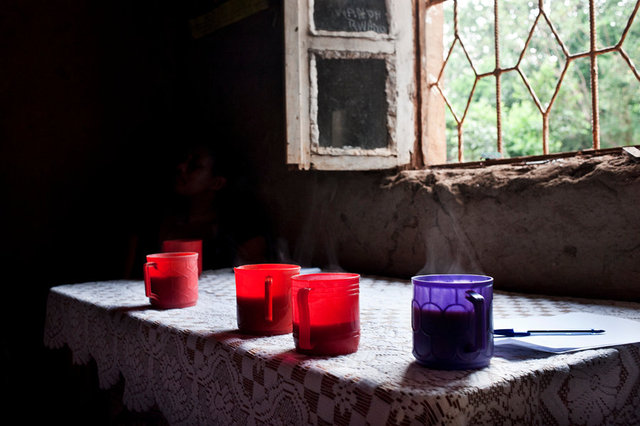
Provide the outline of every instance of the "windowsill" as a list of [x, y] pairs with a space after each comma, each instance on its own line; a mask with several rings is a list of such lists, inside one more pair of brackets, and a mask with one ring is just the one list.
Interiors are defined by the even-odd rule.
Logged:
[[506, 164], [523, 165], [545, 164], [545, 163], [563, 160], [568, 158], [589, 159], [596, 157], [624, 154], [621, 147], [594, 150], [592, 149], [575, 152], [558, 153], [554, 154], [533, 156], [519, 157], [496, 159], [487, 159], [480, 161], [457, 163], [452, 163], [432, 165], [426, 166], [426, 168], [475, 168]]
[[430, 187], [441, 183], [465, 193], [482, 193], [484, 189], [493, 191], [501, 189], [521, 191], [530, 187], [550, 187], [571, 184], [603, 178], [622, 184], [627, 183], [632, 178], [640, 175], [640, 162], [635, 161], [632, 156], [625, 154], [619, 147], [605, 152], [588, 152], [539, 157], [529, 157], [516, 159], [490, 160], [479, 162], [430, 166], [420, 170], [405, 170], [390, 179], [389, 183], [401, 181], [416, 181]]

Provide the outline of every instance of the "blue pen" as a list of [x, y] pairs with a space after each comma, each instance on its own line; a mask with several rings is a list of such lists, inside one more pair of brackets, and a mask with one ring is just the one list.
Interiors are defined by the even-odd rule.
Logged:
[[538, 330], [516, 331], [513, 329], [496, 329], [493, 334], [499, 337], [523, 337], [537, 335], [582, 335], [601, 334], [605, 332], [605, 330], [590, 329], [574, 330], [565, 330], [561, 329], [555, 330]]

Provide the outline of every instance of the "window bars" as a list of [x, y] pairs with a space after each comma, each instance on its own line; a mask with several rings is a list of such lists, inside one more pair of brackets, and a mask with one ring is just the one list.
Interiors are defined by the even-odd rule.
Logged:
[[[544, 6], [552, 0], [537, 0], [538, 8], [537, 12], [515, 65], [506, 67], [501, 63], [500, 31], [501, 27], [499, 9], [501, 0], [493, 0], [495, 69], [485, 72], [478, 71], [461, 37], [459, 25], [459, 0], [425, 0], [428, 8], [447, 1], [453, 1], [453, 39], [446, 52], [439, 75], [428, 83], [431, 89], [435, 88], [442, 97], [455, 122], [457, 129], [457, 162], [464, 162], [463, 127], [475, 91], [481, 78], [495, 77], [496, 117], [497, 136], [496, 147], [501, 158], [504, 152], [503, 136], [502, 89], [502, 78], [505, 73], [515, 72], [519, 75], [542, 117], [542, 151], [544, 155], [549, 155], [549, 121], [553, 105], [556, 100], [570, 64], [580, 58], [588, 58], [590, 62], [590, 102], [592, 145], [593, 150], [600, 149], [600, 124], [598, 90], [598, 56], [611, 52], [618, 52], [631, 70], [636, 79], [640, 82], [640, 72], [633, 63], [623, 44], [629, 32], [640, 6], [640, 0], [637, 0], [618, 41], [613, 45], [601, 48], [597, 48], [596, 4], [599, 0], [589, 0], [589, 46], [588, 50], [571, 54], [554, 24], [554, 19], [562, 19], [562, 17], [554, 16]], [[523, 69], [523, 59], [529, 47], [535, 30], [545, 23], [547, 24], [561, 50], [565, 63], [547, 105], [542, 103]], [[444, 74], [456, 44], [461, 48], [473, 72], [475, 78], [463, 111], [456, 111], [445, 89]], [[536, 1], [531, 0], [530, 5]]]

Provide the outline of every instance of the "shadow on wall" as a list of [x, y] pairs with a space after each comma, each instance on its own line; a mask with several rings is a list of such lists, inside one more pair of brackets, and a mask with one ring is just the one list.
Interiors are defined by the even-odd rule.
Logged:
[[335, 232], [335, 227], [331, 224], [336, 210], [335, 205], [338, 192], [338, 181], [333, 181], [323, 185], [318, 184], [319, 175], [313, 175], [311, 179], [306, 201], [301, 206], [301, 213], [305, 219], [295, 242], [295, 251], [293, 258], [303, 266], [312, 266], [319, 261], [323, 270], [334, 271], [344, 271], [339, 260], [338, 246], [340, 242], [339, 237]]

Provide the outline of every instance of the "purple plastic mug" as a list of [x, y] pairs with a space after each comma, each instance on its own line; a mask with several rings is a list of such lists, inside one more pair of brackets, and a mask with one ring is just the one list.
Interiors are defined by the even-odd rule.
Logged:
[[482, 275], [443, 274], [415, 276], [412, 280], [414, 292], [412, 306], [413, 354], [419, 363], [430, 368], [452, 370], [481, 368], [488, 365], [493, 354], [493, 327], [492, 312], [493, 278]]

